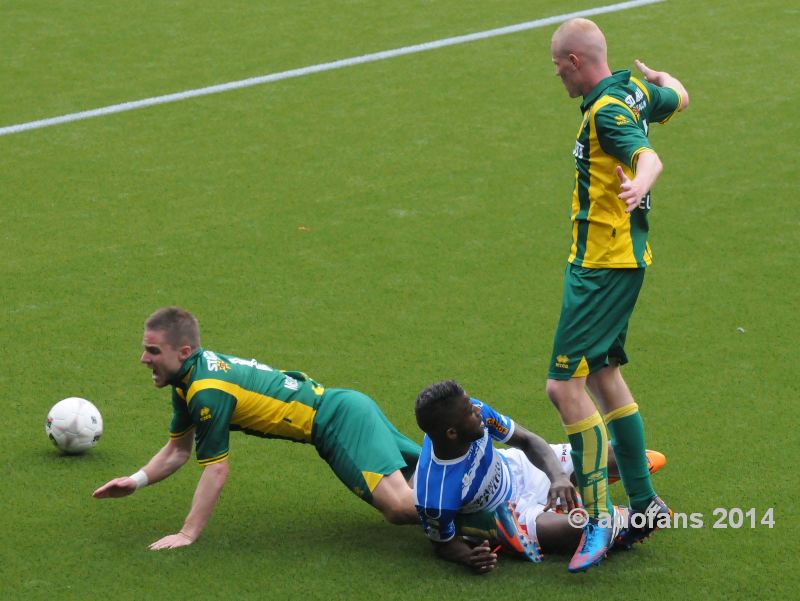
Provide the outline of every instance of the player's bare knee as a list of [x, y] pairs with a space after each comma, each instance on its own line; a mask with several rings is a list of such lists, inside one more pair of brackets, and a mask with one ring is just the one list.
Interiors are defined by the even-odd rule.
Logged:
[[400, 512], [392, 510], [387, 510], [383, 512], [384, 519], [389, 523], [395, 525], [399, 525], [404, 523], [403, 521], [404, 515]]
[[572, 397], [569, 387], [565, 382], [557, 380], [549, 379], [546, 385], [546, 392], [549, 398], [555, 407], [560, 410], [565, 405], [571, 403]]
[[546, 393], [548, 397], [553, 404], [557, 406], [558, 405], [557, 398], [560, 392], [558, 384], [555, 380], [548, 379], [546, 383]]
[[383, 515], [387, 522], [394, 524], [408, 524], [416, 521], [416, 510], [412, 488], [407, 484], [399, 470], [383, 478], [379, 484], [373, 492], [373, 504]]
[[396, 505], [382, 510], [382, 514], [387, 522], [394, 525], [404, 525], [416, 522], [417, 518], [415, 509], [411, 512], [411, 508], [399, 505]]

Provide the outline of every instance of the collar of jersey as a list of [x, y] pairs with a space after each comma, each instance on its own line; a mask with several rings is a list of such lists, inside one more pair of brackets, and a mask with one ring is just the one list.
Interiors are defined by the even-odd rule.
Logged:
[[612, 75], [600, 81], [584, 98], [584, 100], [580, 107], [582, 112], [584, 112], [604, 93], [607, 88], [617, 83], [626, 83], [629, 81], [631, 74], [630, 70], [620, 70], [612, 73]]
[[[472, 444], [463, 455], [452, 459], [441, 459], [436, 456], [435, 451], [431, 443], [431, 458], [436, 464], [443, 465], [453, 465], [458, 463], [464, 460], [467, 456], [472, 448]], [[483, 440], [483, 438], [476, 440], [473, 444]], [[486, 429], [484, 429], [484, 438], [486, 435]]]
[[168, 382], [172, 385], [177, 385], [181, 383], [181, 381], [186, 375], [195, 363], [198, 357], [203, 351], [202, 346], [195, 351], [185, 360], [177, 374]]

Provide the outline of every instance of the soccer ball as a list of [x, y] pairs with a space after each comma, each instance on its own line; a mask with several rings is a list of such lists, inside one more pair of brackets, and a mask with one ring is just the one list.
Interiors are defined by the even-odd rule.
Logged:
[[96, 406], [86, 399], [76, 397], [70, 397], [57, 402], [48, 413], [45, 425], [45, 432], [56, 447], [68, 454], [79, 454], [96, 445], [103, 432], [103, 422], [102, 417]]

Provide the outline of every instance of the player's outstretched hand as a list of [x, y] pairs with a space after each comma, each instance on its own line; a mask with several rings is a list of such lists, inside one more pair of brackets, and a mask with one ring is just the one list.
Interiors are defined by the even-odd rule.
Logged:
[[473, 548], [468, 560], [469, 564], [476, 573], [481, 574], [485, 574], [490, 572], [496, 567], [497, 561], [497, 554], [493, 552], [488, 540], [484, 540], [481, 544]]
[[681, 111], [685, 110], [689, 104], [689, 95], [682, 83], [676, 78], [664, 71], [657, 71], [647, 66], [641, 60], [637, 59], [634, 61], [636, 67], [643, 75], [646, 80], [658, 86], [672, 88], [679, 94], [681, 101], [678, 110]]
[[115, 498], [129, 495], [136, 491], [137, 487], [136, 482], [129, 477], [120, 477], [112, 480], [97, 489], [93, 493], [93, 497], [101, 499], [104, 498]]
[[157, 550], [177, 548], [179, 547], [191, 545], [194, 541], [193, 539], [181, 532], [175, 534], [166, 536], [153, 543], [149, 546], [149, 550]]
[[655, 84], [660, 85], [659, 81], [661, 77], [661, 72], [656, 71], [652, 69], [645, 64], [641, 60], [637, 59], [634, 62], [636, 67], [643, 75], [646, 80]]
[[548, 501], [543, 510], [555, 509], [559, 504], [563, 511], [568, 512], [579, 506], [577, 490], [566, 476], [562, 476], [552, 481], [548, 494]]
[[627, 177], [620, 165], [617, 165], [616, 170], [617, 175], [620, 182], [620, 192], [618, 196], [626, 205], [626, 212], [629, 213], [636, 209], [639, 205], [640, 201], [647, 192], [638, 189], [634, 181]]

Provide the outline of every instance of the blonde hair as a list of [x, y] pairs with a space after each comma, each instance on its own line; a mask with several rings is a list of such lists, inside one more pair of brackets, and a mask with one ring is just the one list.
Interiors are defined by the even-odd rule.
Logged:
[[553, 46], [559, 50], [558, 54], [564, 56], [575, 54], [596, 63], [605, 63], [607, 59], [607, 46], [604, 34], [593, 21], [582, 18], [574, 18], [563, 23], [554, 33], [552, 37]]
[[193, 350], [200, 347], [200, 333], [198, 320], [189, 312], [178, 307], [165, 307], [159, 309], [149, 316], [145, 322], [145, 330], [155, 330], [165, 332], [168, 343], [175, 348], [186, 345], [190, 346]]

